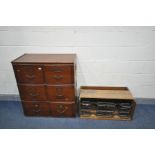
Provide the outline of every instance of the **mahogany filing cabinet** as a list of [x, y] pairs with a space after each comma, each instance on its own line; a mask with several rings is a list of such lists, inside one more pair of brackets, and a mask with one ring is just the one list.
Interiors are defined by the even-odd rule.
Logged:
[[25, 54], [11, 62], [12, 63], [16, 79], [21, 100], [23, 108], [24, 114], [27, 116], [44, 116], [65, 117], [74, 117], [76, 114], [76, 102], [77, 98], [76, 87], [76, 54]]

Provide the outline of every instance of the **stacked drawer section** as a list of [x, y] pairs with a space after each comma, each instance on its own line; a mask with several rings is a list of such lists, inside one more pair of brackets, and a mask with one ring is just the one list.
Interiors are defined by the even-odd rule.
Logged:
[[46, 88], [48, 100], [50, 101], [50, 109], [52, 109], [52, 115], [55, 116], [75, 116], [75, 91], [74, 68], [74, 64], [55, 64], [53, 65], [48, 65], [44, 66], [45, 78], [46, 83], [47, 83]]
[[[32, 63], [29, 62], [25, 63], [18, 62], [18, 59], [12, 62], [15, 74], [22, 103], [25, 115], [30, 116], [51, 116], [70, 117], [75, 116], [76, 111], [75, 107], [76, 103], [76, 90], [75, 69], [75, 63], [64, 63], [60, 62], [56, 63], [53, 63], [51, 58], [51, 63], [47, 62], [45, 64], [43, 59], [40, 63], [36, 62]], [[36, 57], [38, 56], [37, 54]]]

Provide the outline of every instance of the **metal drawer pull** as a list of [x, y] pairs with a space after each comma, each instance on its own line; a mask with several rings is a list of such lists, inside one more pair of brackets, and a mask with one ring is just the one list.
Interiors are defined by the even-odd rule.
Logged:
[[69, 108], [64, 106], [64, 105], [57, 105], [57, 112], [62, 114]]
[[38, 113], [42, 111], [39, 109], [33, 109], [33, 112]]
[[51, 71], [54, 72], [62, 72], [64, 70], [60, 68], [52, 68]]
[[39, 104], [34, 104], [33, 106], [37, 108], [38, 106], [39, 108]]
[[61, 95], [57, 94], [56, 97], [58, 99], [64, 99], [65, 98], [64, 95], [59, 94]]
[[35, 77], [35, 75], [26, 75], [26, 77], [30, 79], [34, 79]]
[[34, 97], [40, 95], [37, 93], [30, 93], [29, 95]]
[[63, 79], [63, 76], [61, 75], [55, 75], [52, 77], [56, 80], [60, 80]]

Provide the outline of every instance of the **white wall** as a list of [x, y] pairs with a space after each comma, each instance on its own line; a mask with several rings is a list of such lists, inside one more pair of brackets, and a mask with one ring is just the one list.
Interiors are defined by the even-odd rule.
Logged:
[[135, 97], [150, 98], [155, 98], [155, 27], [0, 27], [0, 94], [18, 94], [18, 92], [15, 79], [10, 61], [24, 53], [77, 53], [78, 59], [78, 86], [83, 85], [93, 85], [116, 86], [126, 86], [130, 88]]

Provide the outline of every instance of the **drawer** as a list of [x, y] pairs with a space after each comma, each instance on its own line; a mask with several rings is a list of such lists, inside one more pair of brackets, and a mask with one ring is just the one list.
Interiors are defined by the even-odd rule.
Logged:
[[49, 100], [54, 101], [74, 101], [75, 99], [75, 90], [74, 85], [66, 85], [68, 86], [62, 85], [64, 86], [47, 86], [47, 95]]
[[21, 100], [28, 101], [44, 101], [48, 98], [46, 96], [45, 89], [44, 85], [35, 86], [29, 85], [18, 85], [19, 90], [21, 98]]
[[44, 66], [45, 73], [45, 77], [46, 83], [53, 84], [73, 84], [74, 82], [74, 66], [72, 65], [64, 65], [60, 64], [62, 65], [56, 65]]
[[17, 82], [18, 83], [28, 83], [39, 84], [43, 84], [44, 82], [43, 75], [42, 66], [38, 65], [14, 65], [13, 68], [14, 66], [14, 71], [16, 76]]
[[75, 116], [75, 104], [71, 103], [59, 102], [61, 103], [50, 103], [50, 108], [52, 112], [52, 116], [59, 117], [71, 117]]
[[28, 116], [49, 116], [50, 114], [49, 104], [46, 102], [22, 102], [24, 110], [25, 115]]

